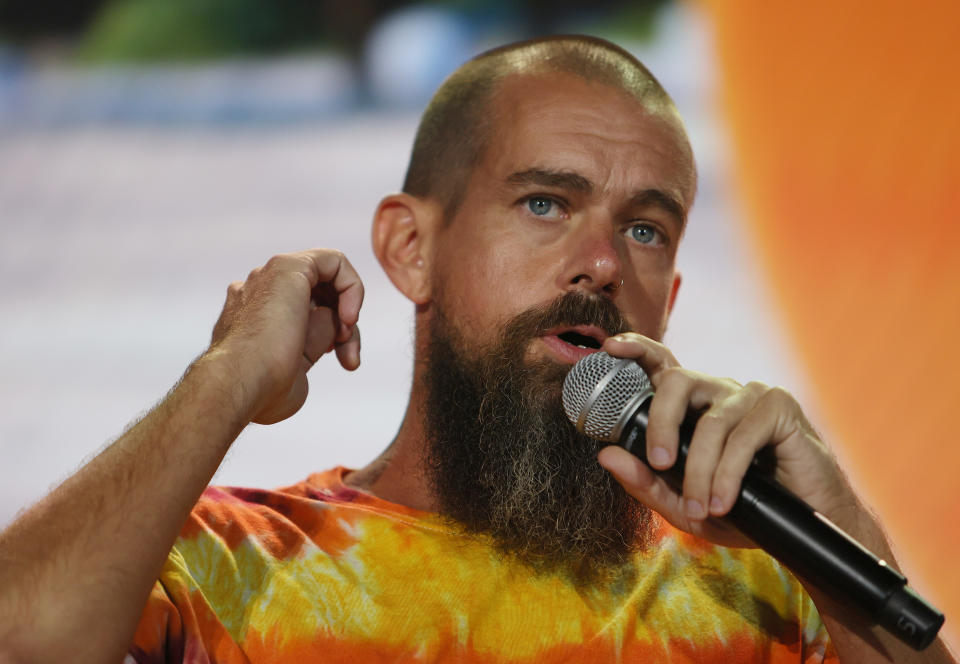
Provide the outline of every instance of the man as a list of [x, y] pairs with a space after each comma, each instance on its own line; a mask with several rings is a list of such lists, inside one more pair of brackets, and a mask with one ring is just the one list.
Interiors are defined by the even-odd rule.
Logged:
[[[349, 371], [359, 366], [362, 283], [346, 258], [334, 250], [318, 249], [275, 257], [230, 288], [210, 346], [157, 408], [6, 531], [0, 541], [0, 661], [128, 661], [579, 661], [583, 660], [676, 661], [953, 661], [940, 642], [921, 655], [867, 625], [814, 587], [806, 588], [765, 555], [747, 541], [715, 518], [728, 512], [750, 459], [762, 447], [772, 448], [780, 481], [887, 560], [893, 557], [876, 520], [865, 509], [789, 394], [754, 383], [744, 386], [683, 369], [660, 340], [681, 280], [673, 262], [695, 191], [694, 159], [673, 104], [651, 75], [629, 55], [599, 39], [562, 38], [513, 45], [481, 56], [459, 70], [438, 92], [421, 122], [403, 193], [387, 196], [374, 213], [374, 251], [392, 281], [416, 306], [414, 377], [409, 406], [396, 437], [379, 459], [360, 470], [335, 469], [277, 491], [204, 489], [236, 435], [250, 422], [273, 423], [295, 414], [307, 397], [307, 373], [330, 350]], [[572, 362], [600, 346], [612, 354], [637, 359], [657, 387], [648, 430], [648, 455], [656, 468], [669, 468], [676, 456], [678, 425], [688, 408], [705, 408], [690, 449], [682, 495], [672, 491], [646, 467], [619, 448], [603, 448], [574, 432], [559, 408], [559, 385]]]

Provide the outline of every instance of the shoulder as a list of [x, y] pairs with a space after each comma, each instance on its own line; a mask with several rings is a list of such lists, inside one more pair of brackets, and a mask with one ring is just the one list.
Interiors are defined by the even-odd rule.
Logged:
[[273, 490], [255, 488], [214, 486], [206, 489], [190, 514], [175, 544], [174, 551], [189, 560], [217, 557], [239, 557], [283, 560], [326, 553], [337, 555], [359, 534], [360, 525], [377, 516], [391, 523], [406, 517], [399, 506], [392, 506], [344, 485], [342, 476], [349, 470], [339, 467], [311, 475], [299, 483]]

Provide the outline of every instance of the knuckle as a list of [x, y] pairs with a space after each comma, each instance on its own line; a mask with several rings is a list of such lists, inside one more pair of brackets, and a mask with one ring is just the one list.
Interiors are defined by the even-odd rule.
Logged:
[[725, 385], [733, 391], [738, 391], [744, 388], [742, 384], [730, 377], [720, 378], [720, 382]]
[[664, 355], [669, 354], [669, 349], [664, 345], [651, 338], [639, 333], [630, 333], [631, 335], [629, 339], [635, 342], [645, 344], [657, 352]]
[[712, 408], [700, 416], [697, 422], [697, 429], [707, 432], [715, 432], [719, 430], [725, 430], [728, 425], [728, 420], [726, 416], [716, 408]]
[[775, 403], [785, 405], [792, 405], [795, 401], [792, 394], [787, 390], [781, 386], [776, 386], [769, 389], [766, 396]]
[[745, 390], [756, 393], [761, 394], [769, 392], [770, 390], [769, 386], [762, 382], [758, 381], [749, 381], [744, 387]]
[[666, 367], [661, 374], [661, 387], [676, 387], [684, 384], [691, 380], [688, 371], [681, 367]]
[[321, 247], [309, 252], [302, 254], [302, 257], [309, 260], [320, 258], [343, 262], [346, 261], [346, 256], [340, 249]]
[[274, 271], [283, 271], [293, 269], [303, 260], [303, 255], [295, 253], [280, 253], [272, 256], [264, 265], [264, 269]]
[[285, 257], [282, 253], [271, 257], [267, 261], [263, 267], [267, 270], [275, 270], [279, 268]]
[[701, 415], [697, 420], [694, 435], [694, 440], [701, 446], [713, 449], [724, 446], [726, 435], [729, 430], [731, 425], [728, 417], [714, 408], [712, 408]]
[[659, 355], [666, 364], [668, 368], [681, 368], [679, 363], [676, 359], [671, 350], [664, 344], [639, 333], [633, 333], [632, 340], [643, 343], [652, 349]]

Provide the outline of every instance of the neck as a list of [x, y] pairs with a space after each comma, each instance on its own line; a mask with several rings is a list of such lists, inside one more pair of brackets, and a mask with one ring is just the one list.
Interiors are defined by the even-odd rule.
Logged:
[[347, 475], [344, 480], [347, 485], [362, 490], [386, 501], [427, 512], [437, 512], [437, 507], [422, 469], [422, 462], [428, 450], [423, 418], [424, 392], [416, 387], [422, 383], [415, 377], [411, 397], [398, 434], [388, 448], [368, 465]]

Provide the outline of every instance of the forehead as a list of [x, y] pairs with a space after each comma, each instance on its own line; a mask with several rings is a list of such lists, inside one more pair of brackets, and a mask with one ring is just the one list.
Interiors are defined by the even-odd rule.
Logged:
[[668, 112], [651, 112], [640, 100], [617, 88], [567, 73], [511, 75], [503, 81], [492, 102], [493, 125], [479, 170], [484, 178], [502, 179], [511, 173], [536, 168], [577, 173], [586, 177], [607, 193], [625, 190], [656, 188], [670, 192], [689, 209], [695, 189], [695, 173], [688, 143], [679, 118]]

